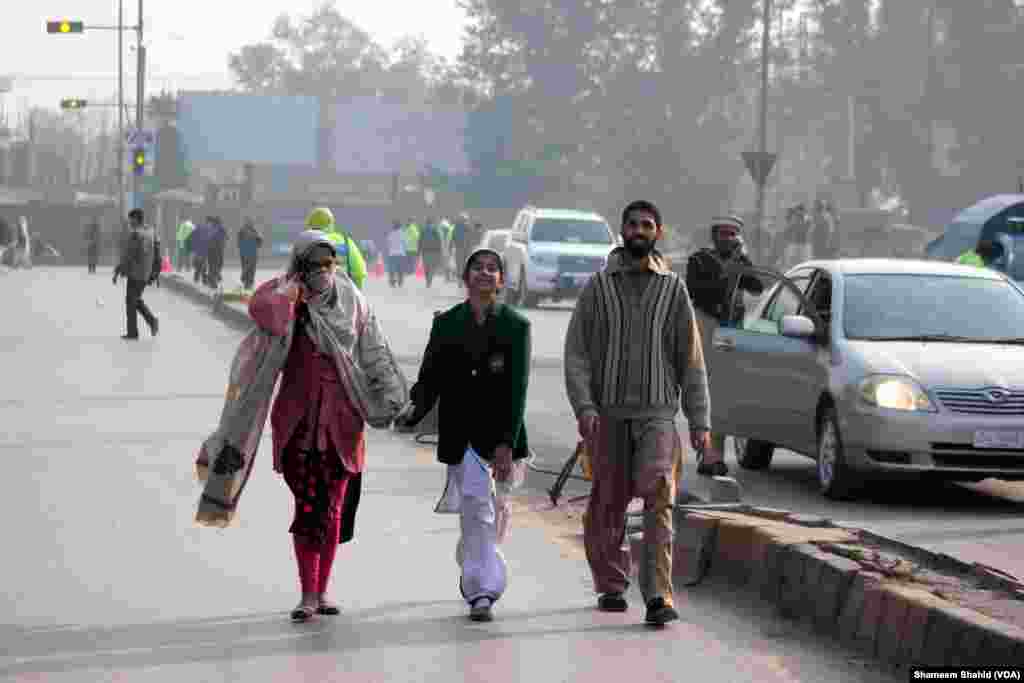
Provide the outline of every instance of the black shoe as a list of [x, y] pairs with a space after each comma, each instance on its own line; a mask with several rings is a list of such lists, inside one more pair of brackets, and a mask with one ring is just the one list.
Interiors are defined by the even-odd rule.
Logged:
[[[475, 601], [471, 607], [469, 617], [472, 621], [481, 622], [489, 622], [493, 620], [492, 603], [489, 598], [480, 598]], [[486, 604], [479, 604], [484, 601]]]
[[150, 327], [151, 335], [155, 337], [159, 332], [159, 320], [155, 317]]
[[659, 626], [663, 626], [670, 622], [678, 620], [679, 616], [678, 612], [672, 607], [667, 605], [663, 598], [658, 597], [651, 600], [647, 603], [647, 609], [645, 621], [650, 624]]
[[136, 335], [129, 335], [127, 334], [120, 337], [124, 340], [138, 340], [140, 336]]
[[707, 476], [725, 476], [728, 474], [729, 470], [724, 461], [721, 461], [713, 463], [707, 463], [702, 460], [698, 464], [697, 471], [698, 475]]
[[600, 611], [613, 612], [624, 612], [628, 610], [628, 604], [622, 593], [607, 593], [602, 595], [598, 599], [598, 608]]

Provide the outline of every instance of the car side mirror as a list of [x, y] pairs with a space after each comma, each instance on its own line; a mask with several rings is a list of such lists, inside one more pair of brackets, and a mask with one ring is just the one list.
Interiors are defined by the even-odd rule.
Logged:
[[782, 336], [794, 338], [809, 338], [816, 336], [816, 329], [812, 320], [804, 316], [794, 315], [787, 315], [782, 318], [780, 327]]

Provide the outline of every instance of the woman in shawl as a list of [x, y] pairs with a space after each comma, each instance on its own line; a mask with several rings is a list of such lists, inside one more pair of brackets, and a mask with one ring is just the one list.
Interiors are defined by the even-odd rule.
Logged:
[[[291, 526], [302, 596], [291, 616], [294, 621], [306, 621], [315, 614], [334, 615], [340, 611], [326, 596], [337, 546], [351, 539], [354, 514], [365, 457], [364, 426], [387, 427], [408, 396], [407, 385], [392, 357], [380, 325], [360, 292], [345, 274], [336, 274], [336, 251], [326, 234], [314, 230], [303, 232], [294, 244], [291, 264], [285, 277], [272, 279], [259, 287], [250, 301], [249, 312], [260, 328], [276, 336], [292, 336], [282, 369], [279, 390], [271, 411], [275, 471], [282, 474], [295, 499], [295, 514]], [[367, 408], [367, 394], [388, 395], [394, 414], [376, 419]]]

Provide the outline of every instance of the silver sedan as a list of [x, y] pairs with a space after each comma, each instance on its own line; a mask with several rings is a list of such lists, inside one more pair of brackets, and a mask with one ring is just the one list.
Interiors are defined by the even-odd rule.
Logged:
[[712, 423], [716, 431], [735, 436], [739, 465], [752, 470], [768, 467], [775, 448], [784, 448], [816, 459], [819, 488], [829, 498], [849, 498], [870, 478], [894, 477], [978, 480], [985, 478], [1024, 479], [1024, 290], [996, 271], [930, 261], [883, 259], [845, 259], [807, 262], [782, 275], [757, 268], [749, 271], [766, 285], [761, 296], [749, 299], [737, 292], [707, 354], [711, 385]]

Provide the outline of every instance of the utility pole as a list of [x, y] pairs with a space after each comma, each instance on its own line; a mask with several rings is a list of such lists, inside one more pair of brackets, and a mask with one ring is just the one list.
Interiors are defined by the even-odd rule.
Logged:
[[[768, 85], [769, 48], [772, 4], [771, 0], [763, 0], [763, 5], [761, 55], [761, 83], [759, 121], [759, 153], [763, 159], [767, 154], [767, 107]], [[756, 236], [755, 250], [756, 258], [763, 259], [762, 248], [762, 235], [765, 230], [765, 194], [767, 178], [767, 174], [761, 174], [758, 183], [756, 218], [757, 231]]]
[[118, 38], [118, 146], [118, 198], [119, 214], [117, 226], [119, 236], [122, 229], [126, 215], [124, 197], [125, 193], [124, 172], [125, 143], [124, 122], [124, 79], [123, 56], [123, 0], [118, 0], [118, 17], [117, 28]]

